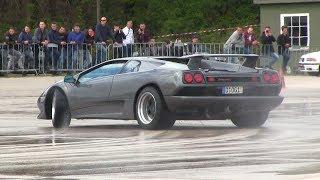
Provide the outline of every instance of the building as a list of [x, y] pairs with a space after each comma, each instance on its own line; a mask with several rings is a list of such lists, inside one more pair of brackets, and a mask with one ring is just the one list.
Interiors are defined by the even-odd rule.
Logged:
[[260, 5], [260, 15], [261, 31], [266, 26], [270, 26], [273, 30], [273, 34], [277, 37], [281, 32], [281, 26], [285, 25], [289, 27], [289, 33], [293, 47], [298, 49], [302, 47], [315, 47], [320, 46], [320, 22], [319, 24], [320, 16], [320, 0], [253, 0], [254, 4]]

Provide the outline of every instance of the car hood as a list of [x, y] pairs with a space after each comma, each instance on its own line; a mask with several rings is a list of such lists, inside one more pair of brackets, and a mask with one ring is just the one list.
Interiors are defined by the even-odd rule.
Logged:
[[303, 55], [301, 58], [320, 58], [320, 51], [318, 52], [314, 52]]

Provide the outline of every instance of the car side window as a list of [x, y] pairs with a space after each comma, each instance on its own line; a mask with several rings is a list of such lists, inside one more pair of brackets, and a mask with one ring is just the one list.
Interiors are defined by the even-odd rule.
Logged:
[[125, 73], [134, 72], [138, 72], [139, 70], [139, 68], [141, 64], [141, 62], [137, 61], [133, 60], [135, 61], [131, 61], [127, 63], [124, 67], [121, 72], [121, 74]]
[[81, 83], [85, 82], [102, 77], [111, 76], [109, 75], [114, 75], [120, 72], [122, 68], [125, 63], [126, 62], [120, 62], [116, 63], [113, 63], [104, 65], [93, 70], [81, 76], [78, 81]]

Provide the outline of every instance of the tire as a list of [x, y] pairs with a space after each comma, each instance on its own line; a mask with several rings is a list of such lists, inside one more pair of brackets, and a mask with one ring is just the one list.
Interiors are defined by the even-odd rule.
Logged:
[[70, 124], [71, 120], [71, 115], [67, 100], [64, 94], [59, 90], [55, 90], [53, 94], [52, 105], [52, 123], [53, 127], [58, 128], [68, 128]]
[[232, 117], [231, 120], [235, 126], [242, 128], [255, 128], [260, 127], [265, 123], [268, 118], [269, 112], [250, 112], [246, 113], [238, 114]]
[[141, 128], [146, 129], [152, 130], [157, 129], [167, 129], [171, 128], [174, 124], [175, 123], [175, 119], [173, 115], [168, 110], [160, 94], [155, 88], [151, 87], [146, 87], [146, 88], [142, 90], [138, 96], [135, 106], [135, 112], [137, 120]]

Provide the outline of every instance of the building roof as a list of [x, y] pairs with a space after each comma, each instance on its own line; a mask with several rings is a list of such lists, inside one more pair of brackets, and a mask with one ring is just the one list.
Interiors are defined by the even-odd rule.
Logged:
[[320, 0], [253, 0], [253, 3], [256, 4], [277, 4], [292, 3], [311, 3], [320, 2]]

